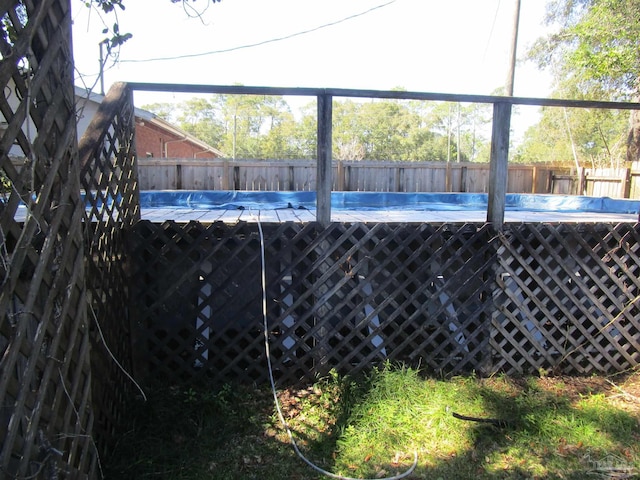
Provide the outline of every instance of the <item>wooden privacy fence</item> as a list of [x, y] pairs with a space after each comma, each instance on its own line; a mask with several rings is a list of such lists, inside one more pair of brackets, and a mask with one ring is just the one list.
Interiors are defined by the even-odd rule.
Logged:
[[[507, 225], [498, 234], [487, 224], [445, 225], [411, 224], [332, 224], [324, 229], [315, 224], [264, 224], [269, 334], [275, 375], [284, 383], [311, 380], [333, 368], [350, 373], [386, 360], [407, 362], [436, 372], [534, 373], [543, 368], [569, 374], [611, 373], [636, 366], [640, 360], [638, 337], [640, 330], [639, 229], [633, 225], [560, 225], [538, 224]], [[152, 376], [170, 381], [205, 376], [221, 381], [266, 382], [267, 375], [263, 337], [260, 237], [256, 224], [151, 223], [143, 220], [130, 233], [137, 320], [136, 371], [141, 378]]]
[[[139, 161], [140, 190], [182, 189], [189, 190], [246, 190], [269, 191], [315, 191], [317, 179], [316, 160], [232, 160], [216, 158], [206, 159], [144, 158]], [[354, 161], [337, 160], [332, 162], [332, 191], [413, 192], [456, 192], [487, 193], [489, 186], [489, 164], [485, 163]], [[558, 191], [559, 186], [554, 189], [554, 179], [558, 176], [568, 176], [571, 169], [544, 165], [533, 166], [513, 164], [509, 166], [507, 191], [511, 193], [574, 193], [570, 191]]]
[[603, 196], [623, 198], [640, 198], [640, 171], [628, 167], [626, 168], [614, 168], [582, 169], [577, 176], [582, 183], [579, 192], [591, 196]]
[[[216, 158], [206, 159], [146, 158], [139, 160], [140, 190], [238, 190], [261, 191], [314, 191], [317, 180], [315, 160], [232, 160]], [[455, 192], [486, 193], [489, 188], [489, 163], [473, 163], [361, 161], [333, 160], [332, 165], [332, 191], [418, 192]], [[640, 198], [640, 171], [633, 168], [571, 168], [548, 165], [531, 165], [509, 164], [506, 192], [513, 193], [568, 194], [623, 198]]]
[[568, 173], [554, 172], [552, 183], [555, 189], [550, 193], [558, 193], [618, 198], [640, 198], [640, 173], [638, 162], [633, 162], [629, 167], [619, 168], [585, 168], [573, 169]]

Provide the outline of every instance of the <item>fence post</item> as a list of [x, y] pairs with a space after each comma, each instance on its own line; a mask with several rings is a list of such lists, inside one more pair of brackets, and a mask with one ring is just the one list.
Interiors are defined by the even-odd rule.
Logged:
[[182, 190], [183, 186], [182, 175], [182, 165], [178, 160], [176, 163], [176, 184], [175, 188], [178, 190]]
[[533, 165], [532, 170], [532, 184], [531, 193], [533, 194], [537, 193], [537, 185], [538, 171], [538, 167]]
[[221, 186], [222, 190], [229, 190], [229, 184], [230, 186], [229, 177], [230, 179], [229, 170], [230, 166], [229, 165], [229, 160], [225, 158], [223, 161], [223, 169], [221, 182]]
[[404, 192], [405, 190], [404, 185], [405, 171], [404, 167], [400, 166], [399, 166], [397, 167], [396, 168], [396, 174], [395, 191], [398, 192]]
[[323, 227], [327, 227], [331, 220], [331, 199], [332, 175], [332, 96], [327, 94], [322, 94], [317, 96], [317, 168], [316, 205], [317, 209], [316, 216], [317, 221]]
[[510, 132], [511, 104], [503, 102], [494, 103], [490, 161], [487, 218], [487, 222], [492, 223], [496, 229], [502, 228], [504, 222], [508, 169], [509, 138]]
[[631, 169], [627, 167], [622, 170], [622, 173], [620, 183], [620, 198], [630, 198], [631, 186]]
[[464, 192], [463, 193], [468, 191], [467, 187], [468, 177], [468, 167], [464, 166], [462, 166], [460, 170], [460, 192]]
[[586, 170], [584, 167], [580, 167], [578, 171], [578, 179], [576, 195], [586, 195], [587, 189], [587, 181]]
[[288, 184], [287, 186], [288, 190], [293, 191], [295, 190], [295, 169], [293, 165], [292, 165], [288, 167]]
[[233, 190], [241, 190], [240, 179], [240, 167], [236, 164], [233, 168]]
[[337, 176], [336, 183], [338, 192], [339, 191], [344, 191], [345, 189], [344, 167], [343, 160], [338, 160], [337, 163]]

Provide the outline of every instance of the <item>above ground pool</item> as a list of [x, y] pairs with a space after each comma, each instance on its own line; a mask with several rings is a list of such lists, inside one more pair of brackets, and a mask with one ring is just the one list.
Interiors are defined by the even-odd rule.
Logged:
[[[170, 191], [144, 191], [140, 193], [141, 208], [177, 208], [201, 210], [234, 210], [238, 209], [271, 210], [290, 208], [316, 210], [316, 192], [204, 191], [174, 190]], [[332, 210], [355, 210], [359, 211], [374, 210], [450, 211], [481, 211], [487, 208], [488, 195], [480, 193], [407, 193], [363, 192], [331, 192]], [[506, 211], [556, 212], [577, 213], [581, 212], [602, 213], [637, 214], [640, 208], [640, 201], [636, 200], [581, 196], [542, 194], [506, 194]]]

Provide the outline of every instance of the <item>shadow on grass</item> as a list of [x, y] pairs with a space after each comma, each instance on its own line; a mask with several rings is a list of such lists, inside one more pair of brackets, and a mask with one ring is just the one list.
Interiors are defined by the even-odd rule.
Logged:
[[[424, 391], [405, 392], [409, 399], [412, 393], [425, 398], [424, 404], [412, 400], [409, 415], [412, 424], [409, 433], [397, 433], [399, 452], [387, 447], [380, 462], [367, 458], [367, 438], [358, 442], [365, 446], [350, 456], [344, 443], [351, 429], [358, 429], [367, 416], [382, 416], [371, 399], [381, 387], [369, 378], [365, 381], [345, 379], [319, 383], [308, 388], [282, 390], [279, 397], [301, 449], [323, 469], [340, 471], [347, 476], [391, 476], [404, 471], [412, 462], [412, 448], [419, 450], [419, 464], [409, 479], [536, 479], [633, 478], [639, 467], [640, 444], [638, 415], [608, 405], [605, 396], [597, 390], [581, 390], [560, 380], [543, 382], [539, 379], [516, 380], [507, 378], [434, 380], [422, 378]], [[296, 456], [274, 412], [272, 395], [268, 388], [182, 386], [152, 389], [147, 403], [137, 402], [130, 416], [131, 429], [121, 438], [107, 461], [106, 478], [227, 479], [324, 479]], [[455, 419], [450, 413], [458, 407], [470, 410], [459, 412], [473, 416], [509, 420], [504, 427]], [[396, 426], [380, 422], [383, 433], [393, 439]], [[400, 401], [398, 408], [406, 408]]]
[[[635, 478], [640, 470], [640, 418], [635, 414], [610, 406], [600, 385], [595, 391], [589, 385], [589, 380], [585, 378], [586, 385], [579, 386], [581, 379], [571, 378], [571, 385], [566, 385], [563, 379], [498, 379], [478, 380], [475, 390], [482, 400], [483, 416], [508, 421], [503, 427], [476, 423], [469, 431], [473, 439], [473, 446], [455, 459], [444, 460], [418, 478], [486, 478], [540, 479]], [[551, 390], [542, 385], [552, 385]], [[468, 476], [460, 477], [464, 471]]]

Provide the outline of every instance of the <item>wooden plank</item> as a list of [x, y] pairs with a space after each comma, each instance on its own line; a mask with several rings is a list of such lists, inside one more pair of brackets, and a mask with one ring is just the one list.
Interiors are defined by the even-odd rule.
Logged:
[[255, 95], [314, 96], [318, 97], [324, 95], [335, 97], [400, 99], [409, 100], [423, 100], [468, 103], [485, 103], [489, 104], [504, 103], [510, 105], [524, 105], [558, 107], [615, 109], [622, 110], [640, 110], [640, 103], [632, 102], [616, 102], [543, 98], [511, 97], [484, 95], [454, 94], [429, 92], [414, 92], [410, 91], [325, 88], [275, 87], [246, 86], [177, 84], [171, 83], [152, 83], [130, 82], [129, 86], [134, 90], [142, 91], [198, 93], [211, 93]]
[[224, 210], [207, 210], [203, 215], [198, 218], [198, 221], [203, 222], [209, 223], [214, 222], [220, 220], [220, 218], [223, 214]]
[[316, 220], [316, 210], [314, 209], [305, 209], [301, 210], [296, 210], [295, 214], [301, 222], [315, 222]]
[[95, 154], [95, 150], [101, 148], [105, 137], [108, 131], [108, 127], [122, 107], [125, 98], [129, 96], [131, 92], [127, 83], [121, 82], [116, 82], [112, 86], [99, 107], [96, 113], [79, 142], [79, 154], [81, 165], [85, 165], [89, 162], [91, 157]]
[[[290, 222], [303, 223], [316, 222], [315, 209], [262, 209], [258, 211], [246, 210], [191, 210], [182, 208], [166, 207], [164, 208], [143, 208], [141, 214], [143, 219], [155, 222], [162, 222], [166, 220], [174, 220], [180, 222], [195, 220], [208, 223], [218, 221], [229, 223], [236, 221], [257, 222], [259, 217], [261, 222], [278, 223]], [[397, 223], [451, 223], [484, 222], [487, 213], [483, 210], [438, 211], [403, 209], [384, 210], [333, 210], [332, 215], [332, 222]], [[638, 218], [637, 214], [605, 213], [594, 212], [524, 211], [505, 211], [504, 223], [636, 223]], [[24, 209], [19, 209], [15, 217], [15, 221], [24, 221], [25, 213]]]
[[277, 216], [279, 222], [301, 222], [300, 217], [296, 214], [297, 210], [286, 208], [288, 209], [281, 209], [276, 211]]
[[331, 203], [332, 173], [332, 97], [329, 95], [319, 95], [317, 98], [318, 120], [317, 131], [317, 173], [316, 194], [317, 220], [320, 225], [326, 227], [331, 222]]
[[281, 222], [277, 210], [265, 209], [261, 209], [258, 213], [257, 219], [261, 222], [277, 223]]
[[493, 119], [490, 162], [490, 167], [489, 190], [487, 216], [487, 222], [493, 224], [496, 229], [500, 229], [504, 221], [508, 172], [509, 137], [510, 133], [511, 105], [508, 103], [495, 103], [493, 110]]
[[243, 212], [242, 210], [225, 210], [218, 220], [225, 223], [238, 223], [240, 220], [241, 216]]
[[162, 222], [166, 220], [172, 220], [178, 217], [184, 217], [184, 215], [188, 214], [189, 210], [185, 209], [180, 209], [172, 207], [165, 208], [142, 208], [141, 211], [142, 218], [155, 222]]

